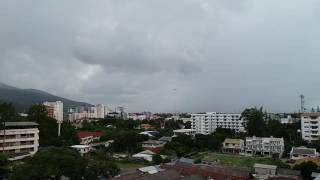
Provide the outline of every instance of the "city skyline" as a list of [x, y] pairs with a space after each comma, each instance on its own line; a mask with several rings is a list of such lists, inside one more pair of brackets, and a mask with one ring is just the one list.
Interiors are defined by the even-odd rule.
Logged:
[[246, 107], [262, 106], [269, 112], [297, 112], [300, 108], [299, 94], [304, 94], [306, 98], [306, 107], [310, 108], [320, 105], [318, 70], [319, 63], [318, 39], [320, 3], [315, 0], [307, 1], [263, 1], [241, 0], [236, 2], [223, 0], [205, 1], [153, 1], [144, 0], [140, 1], [69, 1], [49, 2], [39, 1], [35, 3], [12, 1], [0, 1], [0, 82], [22, 88], [31, 88], [43, 90], [64, 97], [93, 104], [119, 104], [127, 107], [132, 111], [175, 112], [201, 112], [214, 110], [218, 112], [242, 112]]

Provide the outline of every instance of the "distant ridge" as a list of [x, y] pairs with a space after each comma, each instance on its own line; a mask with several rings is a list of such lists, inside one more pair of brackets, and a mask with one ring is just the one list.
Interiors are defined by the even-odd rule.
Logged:
[[41, 103], [45, 101], [61, 101], [64, 103], [64, 107], [65, 111], [68, 107], [77, 106], [92, 106], [92, 105], [88, 103], [75, 101], [61, 97], [53, 95], [47, 92], [35, 89], [22, 89], [11, 86], [0, 82], [0, 102], [9, 102], [13, 104], [18, 112], [27, 112], [27, 111], [32, 104]]

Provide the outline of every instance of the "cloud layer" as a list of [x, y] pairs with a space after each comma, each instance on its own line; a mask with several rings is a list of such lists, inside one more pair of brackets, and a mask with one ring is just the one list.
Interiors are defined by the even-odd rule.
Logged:
[[180, 1], [165, 0], [81, 1], [32, 1], [5, 0], [0, 2], [0, 81], [23, 88], [39, 88], [63, 96], [93, 103], [122, 104], [132, 111], [207, 111], [241, 112], [245, 107], [262, 105], [271, 111], [297, 111], [299, 107], [299, 93], [305, 93], [308, 107], [320, 105], [318, 68], [320, 64], [319, 57], [320, 3], [316, 0], [305, 1], [291, 0], [265, 0], [261, 1], [247, 0], [192, 0]]

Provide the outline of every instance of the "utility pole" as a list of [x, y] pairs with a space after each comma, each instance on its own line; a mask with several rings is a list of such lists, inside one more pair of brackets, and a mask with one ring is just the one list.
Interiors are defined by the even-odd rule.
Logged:
[[63, 122], [58, 121], [58, 137], [60, 137], [61, 131], [61, 123]]
[[300, 112], [303, 113], [305, 112], [305, 97], [302, 93], [300, 96], [300, 100], [301, 106]]

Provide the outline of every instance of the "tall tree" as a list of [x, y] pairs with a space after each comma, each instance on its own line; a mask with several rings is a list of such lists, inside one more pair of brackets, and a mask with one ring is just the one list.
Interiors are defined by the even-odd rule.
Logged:
[[9, 162], [8, 157], [4, 154], [0, 153], [0, 179], [4, 177], [7, 177], [9, 175], [10, 171], [9, 166]]
[[41, 104], [36, 104], [31, 106], [28, 112], [28, 118], [30, 121], [34, 121], [38, 123], [39, 125], [39, 142], [40, 146], [44, 147], [45, 146], [60, 146], [61, 142], [59, 138], [57, 133], [58, 127], [57, 121], [54, 119], [48, 116], [45, 106]]
[[10, 103], [1, 103], [0, 106], [0, 120], [2, 126], [4, 124], [2, 124], [3, 122], [14, 121], [16, 119], [17, 115], [15, 111], [15, 110], [14, 106]]
[[48, 179], [53, 177], [58, 180], [63, 176], [69, 177], [72, 180], [83, 179], [81, 178], [85, 175], [85, 171], [87, 166], [87, 161], [83, 158], [80, 155], [76, 150], [70, 148], [54, 147], [47, 147], [39, 150], [31, 159], [27, 161], [23, 164], [16, 167], [15, 168], [11, 177], [9, 178], [12, 180], [25, 180], [44, 179]]
[[141, 142], [147, 140], [148, 138], [147, 136], [141, 135], [133, 131], [120, 131], [115, 139], [114, 143], [112, 145], [113, 150], [116, 152], [126, 152], [129, 154], [127, 155], [132, 155], [133, 153], [138, 151], [141, 150], [141, 146], [139, 142]]
[[265, 113], [263, 113], [263, 109], [262, 107], [258, 109], [256, 108], [252, 108], [246, 109], [242, 112], [241, 117], [242, 118], [244, 119], [246, 131], [249, 136], [258, 136], [260, 137], [265, 135], [266, 133], [266, 126], [265, 117]]
[[108, 178], [111, 176], [119, 175], [120, 171], [119, 167], [115, 164], [111, 162], [104, 161], [98, 160], [94, 160], [96, 161], [90, 161], [85, 173], [85, 179], [92, 180], [97, 180], [99, 176], [100, 177]]

